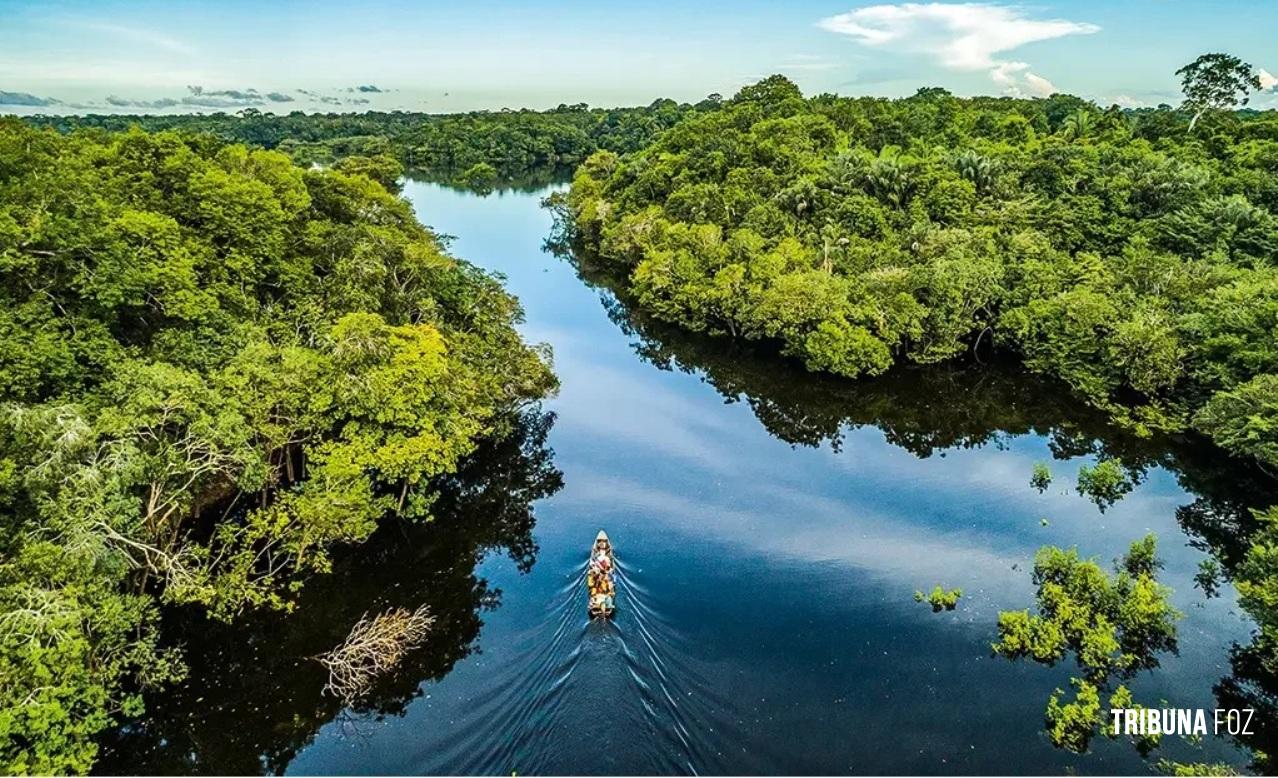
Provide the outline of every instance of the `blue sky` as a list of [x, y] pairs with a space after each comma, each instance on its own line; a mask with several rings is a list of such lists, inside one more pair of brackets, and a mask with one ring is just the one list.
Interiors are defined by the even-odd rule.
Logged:
[[1179, 102], [1175, 69], [1206, 51], [1229, 51], [1263, 70], [1268, 92], [1253, 99], [1254, 105], [1278, 107], [1271, 71], [1278, 74], [1278, 3], [1271, 0], [1097, 0], [1027, 4], [981, 3], [851, 3], [847, 0], [775, 2], [617, 2], [453, 0], [449, 2], [84, 2], [0, 2], [0, 112], [233, 110], [249, 104], [267, 110], [362, 110], [370, 108], [446, 111], [509, 107], [549, 107], [565, 101], [605, 105], [643, 104], [661, 96], [694, 101], [714, 91], [729, 95], [744, 84], [778, 71], [792, 77], [806, 92], [903, 96], [926, 84], [944, 86], [959, 94], [1045, 94], [1057, 90], [1126, 105]]

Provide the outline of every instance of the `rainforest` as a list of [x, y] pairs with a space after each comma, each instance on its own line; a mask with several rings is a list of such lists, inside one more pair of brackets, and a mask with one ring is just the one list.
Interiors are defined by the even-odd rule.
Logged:
[[1092, 403], [1140, 430], [1194, 428], [1229, 450], [1278, 466], [1274, 323], [1278, 252], [1278, 116], [1222, 116], [1187, 133], [1187, 120], [1169, 109], [1131, 115], [1060, 95], [1037, 101], [963, 99], [929, 88], [902, 101], [802, 97], [792, 82], [776, 77], [742, 90], [724, 110], [686, 122], [634, 156], [598, 153], [579, 169], [565, 206], [568, 228], [591, 249], [629, 275], [628, 285], [645, 309], [690, 329], [774, 341], [810, 369], [852, 377], [881, 374], [898, 362], [930, 364], [1001, 348], [1016, 353], [1030, 369], [1061, 378]]
[[178, 651], [158, 643], [158, 608], [163, 604], [197, 604], [219, 620], [256, 608], [289, 610], [306, 575], [329, 570], [333, 546], [362, 542], [391, 513], [410, 523], [430, 520], [437, 480], [452, 474], [481, 441], [507, 435], [520, 408], [554, 390], [547, 354], [525, 344], [513, 328], [522, 313], [495, 279], [446, 253], [438, 237], [419, 225], [408, 206], [366, 175], [303, 170], [277, 152], [132, 130], [120, 134], [63, 136], [6, 119], [0, 125], [0, 188], [4, 306], [0, 318], [0, 384], [4, 397], [0, 485], [5, 515], [0, 572], [0, 677], [0, 759], [8, 772], [82, 772], [94, 761], [95, 737], [114, 717], [139, 712], [143, 693], [184, 675]]
[[[1278, 260], [1278, 113], [1241, 107], [1254, 77], [1235, 60], [1231, 87], [1176, 108], [1107, 108], [1077, 97], [960, 97], [933, 86], [901, 99], [811, 95], [780, 74], [694, 103], [462, 113], [79, 115], [0, 118], [0, 766], [6, 773], [497, 772], [731, 773], [932, 771], [1269, 772], [1278, 737]], [[1153, 707], [1180, 688], [1197, 705], [1250, 706], [1263, 721], [1260, 733], [1209, 745], [1112, 737], [1108, 709]], [[606, 518], [619, 547], [618, 623], [581, 625], [579, 551]], [[909, 731], [899, 755], [846, 740], [847, 730], [901, 732], [930, 694], [963, 720], [964, 679], [979, 679], [989, 714], [954, 735]], [[325, 671], [369, 629], [414, 634], [365, 685], [341, 689]], [[650, 737], [586, 759], [613, 718]], [[855, 701], [893, 699], [879, 720]], [[1022, 748], [1020, 761], [1001, 761], [1005, 736]], [[1204, 83], [1187, 65], [1186, 95]]]

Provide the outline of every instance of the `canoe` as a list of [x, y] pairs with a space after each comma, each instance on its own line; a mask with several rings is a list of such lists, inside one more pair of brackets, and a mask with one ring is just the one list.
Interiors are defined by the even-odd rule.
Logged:
[[597, 535], [589, 557], [587, 576], [588, 604], [588, 612], [591, 617], [602, 618], [611, 618], [615, 611], [615, 562], [612, 545], [606, 533], [601, 530]]

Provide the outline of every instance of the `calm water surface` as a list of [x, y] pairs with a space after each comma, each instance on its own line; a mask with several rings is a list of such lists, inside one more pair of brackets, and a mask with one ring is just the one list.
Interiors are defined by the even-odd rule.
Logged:
[[[512, 440], [489, 448], [443, 493], [436, 526], [385, 533], [310, 588], [295, 615], [264, 615], [229, 629], [183, 613], [171, 617], [191, 656], [193, 679], [107, 741], [101, 769], [108, 772], [467, 773], [1149, 773], [1130, 744], [1098, 738], [1083, 758], [1054, 749], [1041, 730], [1046, 699], [1071, 671], [990, 657], [998, 610], [1032, 606], [1031, 559], [1041, 544], [1073, 545], [1107, 565], [1134, 540], [1153, 531], [1180, 611], [1180, 652], [1134, 682], [1137, 699], [1183, 707], [1216, 707], [1215, 686], [1231, 676], [1230, 648], [1248, 641], [1252, 628], [1228, 587], [1209, 600], [1192, 580], [1207, 553], [1230, 554], [1223, 541], [1255, 495], [1237, 469], [1182, 441], [1137, 441], [1116, 432], [1057, 389], [1002, 369], [903, 371], [878, 381], [855, 383], [816, 378], [724, 342], [690, 338], [638, 319], [607, 290], [541, 248], [551, 224], [537, 193], [469, 194], [411, 181], [405, 189], [424, 223], [455, 237], [453, 252], [504, 276], [527, 310], [526, 337], [552, 345], [562, 391], [541, 412], [529, 411]], [[310, 657], [334, 645], [363, 612], [424, 601], [441, 620], [429, 644], [362, 706], [346, 710], [320, 692], [325, 674]], [[588, 622], [582, 578], [588, 544], [601, 527], [615, 540], [621, 570], [616, 620]], [[1078, 468], [1104, 450], [1142, 471], [1139, 487], [1104, 513], [1072, 490]], [[1211, 737], [1201, 748], [1169, 743], [1161, 756], [1245, 765], [1246, 753]], [[939, 584], [964, 590], [957, 611], [934, 613], [911, 595]], [[1028, 485], [1033, 462], [1050, 462], [1056, 482], [1042, 495]]]

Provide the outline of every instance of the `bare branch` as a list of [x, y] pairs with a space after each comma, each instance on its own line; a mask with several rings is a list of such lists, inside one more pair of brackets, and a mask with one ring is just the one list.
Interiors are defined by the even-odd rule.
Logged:
[[344, 704], [351, 705], [370, 690], [376, 680], [395, 668], [407, 653], [422, 643], [434, 622], [427, 606], [423, 605], [413, 612], [403, 608], [392, 609], [371, 619], [365, 614], [353, 627], [344, 642], [317, 659], [329, 670], [329, 680], [324, 690], [343, 700]]

